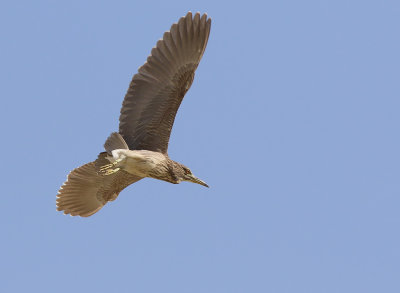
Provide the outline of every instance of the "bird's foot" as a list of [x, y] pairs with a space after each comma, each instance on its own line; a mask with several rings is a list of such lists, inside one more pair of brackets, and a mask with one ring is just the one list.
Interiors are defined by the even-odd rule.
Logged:
[[121, 168], [117, 168], [113, 169], [107, 169], [99, 170], [98, 173], [99, 175], [106, 176], [111, 175], [119, 171], [120, 169]]
[[119, 158], [117, 161], [116, 159], [113, 163], [105, 165], [100, 167], [97, 173], [100, 175], [105, 176], [113, 174], [120, 170], [120, 168], [113, 168], [117, 166], [117, 164], [121, 161]]

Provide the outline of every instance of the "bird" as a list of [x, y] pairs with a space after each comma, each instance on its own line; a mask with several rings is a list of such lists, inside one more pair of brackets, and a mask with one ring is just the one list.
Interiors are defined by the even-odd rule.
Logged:
[[74, 216], [88, 217], [96, 213], [107, 203], [116, 199], [121, 191], [130, 185], [144, 178], [153, 178], [175, 184], [186, 181], [209, 187], [205, 182], [193, 175], [192, 171], [186, 166], [171, 159], [168, 154], [168, 146], [171, 132], [177, 111], [186, 93], [193, 83], [195, 72], [205, 51], [209, 37], [211, 26], [211, 20], [206, 13], [202, 14], [189, 12], [171, 27], [156, 44], [144, 65], [138, 68], [138, 72], [133, 76], [123, 101], [119, 119], [119, 131], [111, 133], [104, 143], [105, 152], [101, 152], [96, 160], [83, 165], [71, 171], [57, 193], [56, 205], [58, 211]]

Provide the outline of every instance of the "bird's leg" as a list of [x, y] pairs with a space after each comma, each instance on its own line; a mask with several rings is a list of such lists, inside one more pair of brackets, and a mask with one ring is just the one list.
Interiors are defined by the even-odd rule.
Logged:
[[122, 161], [121, 157], [120, 159], [115, 160], [113, 163], [107, 164], [103, 166], [100, 167], [97, 173], [104, 176], [110, 175], [115, 173], [121, 169], [119, 168], [113, 168], [116, 167], [118, 163]]

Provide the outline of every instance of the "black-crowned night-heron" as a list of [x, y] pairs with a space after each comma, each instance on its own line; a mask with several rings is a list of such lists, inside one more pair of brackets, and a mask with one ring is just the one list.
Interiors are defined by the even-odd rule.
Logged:
[[204, 13], [201, 17], [198, 12], [194, 16], [189, 12], [186, 16], [181, 18], [163, 37], [152, 50], [146, 62], [133, 77], [123, 102], [119, 122], [119, 133], [114, 132], [107, 139], [104, 145], [106, 152], [100, 153], [96, 161], [84, 165], [71, 172], [57, 194], [57, 210], [62, 211], [66, 214], [77, 215], [85, 217], [92, 215], [102, 208], [109, 201], [113, 201], [123, 189], [145, 177], [149, 177], [177, 184], [184, 180], [208, 187], [206, 183], [195, 177], [187, 167], [170, 159], [167, 152], [170, 134], [177, 111], [185, 94], [189, 89], [193, 81], [195, 71], [205, 50], [210, 32], [211, 20]]

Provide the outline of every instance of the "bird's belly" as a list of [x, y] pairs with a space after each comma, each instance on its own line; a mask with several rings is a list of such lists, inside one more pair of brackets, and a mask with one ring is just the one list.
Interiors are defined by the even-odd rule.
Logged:
[[160, 161], [164, 159], [162, 156], [162, 158], [158, 155], [149, 155], [150, 151], [130, 151], [129, 155], [124, 159], [122, 165], [121, 163], [121, 168], [127, 172], [141, 177], [152, 177], [153, 172], [159, 167]]
[[155, 165], [150, 162], [146, 160], [141, 159], [137, 159], [127, 158], [125, 164], [123, 165], [123, 169], [128, 172], [135, 175], [142, 177], [148, 177], [149, 173], [155, 168]]

